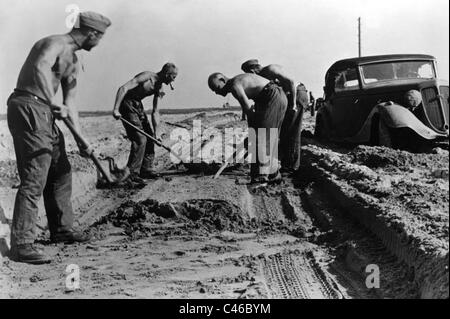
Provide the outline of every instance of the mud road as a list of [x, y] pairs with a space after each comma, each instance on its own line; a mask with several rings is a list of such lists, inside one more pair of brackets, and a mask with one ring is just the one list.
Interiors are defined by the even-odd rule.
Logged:
[[[407, 154], [371, 147], [346, 149], [318, 143], [305, 134], [303, 177], [295, 181], [286, 176], [282, 185], [257, 188], [246, 185], [248, 168], [245, 164], [230, 166], [218, 180], [211, 177], [223, 159], [211, 153], [210, 161], [197, 166], [174, 164], [165, 150], [157, 149], [157, 170], [163, 175], [158, 180], [151, 180], [142, 188], [96, 189], [97, 174], [92, 163], [78, 155], [74, 141], [68, 137], [67, 143], [74, 174], [74, 205], [78, 227], [89, 232], [95, 238], [91, 243], [69, 246], [50, 244], [44, 213], [41, 204], [38, 245], [53, 257], [53, 262], [46, 265], [34, 266], [13, 262], [3, 255], [0, 268], [0, 297], [9, 298], [324, 298], [328, 299], [448, 297], [448, 150], [439, 148], [432, 154]], [[334, 181], [347, 191], [350, 186], [356, 191], [350, 197], [373, 196], [386, 207], [397, 207], [397, 215], [384, 221], [388, 230], [394, 219], [403, 225], [412, 243], [417, 238], [423, 239], [419, 244], [429, 243], [427, 253], [442, 256], [444, 262], [433, 267], [436, 274], [425, 290], [420, 267], [415, 267], [379, 235], [384, 228], [375, 228], [356, 217], [350, 205], [340, 205], [339, 197], [326, 186], [326, 181]], [[3, 211], [0, 215], [0, 239], [2, 247], [8, 246], [10, 223], [16, 188], [19, 181], [16, 174], [12, 144], [4, 120], [0, 127], [0, 201]], [[117, 159], [119, 166], [125, 165], [129, 147], [122, 125], [108, 117], [87, 117], [81, 119], [85, 134], [100, 156], [111, 156]], [[224, 131], [226, 127], [245, 128], [238, 112], [209, 112], [162, 116], [165, 143], [173, 144], [169, 137], [174, 128], [192, 129], [196, 120], [201, 120], [201, 129]], [[76, 264], [80, 270], [80, 289], [73, 291], [66, 289], [66, 266]], [[368, 264], [379, 268], [379, 288], [370, 287]], [[227, 144], [227, 140], [215, 141], [207, 133], [204, 145]], [[306, 116], [304, 131], [313, 131], [313, 119]]]

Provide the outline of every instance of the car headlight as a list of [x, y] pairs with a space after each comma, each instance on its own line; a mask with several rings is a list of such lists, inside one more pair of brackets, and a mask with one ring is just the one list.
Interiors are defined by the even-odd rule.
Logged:
[[406, 93], [404, 97], [407, 109], [408, 108], [415, 108], [422, 103], [422, 96], [420, 92], [416, 90], [411, 90], [407, 92]]

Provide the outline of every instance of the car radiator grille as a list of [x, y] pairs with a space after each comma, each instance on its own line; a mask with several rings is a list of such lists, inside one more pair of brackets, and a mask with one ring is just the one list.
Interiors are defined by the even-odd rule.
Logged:
[[430, 87], [431, 88], [426, 88], [422, 90], [422, 95], [424, 106], [425, 111], [431, 123], [436, 129], [440, 131], [443, 129], [444, 123], [441, 110], [436, 88]]
[[442, 96], [443, 103], [444, 107], [444, 111], [447, 124], [449, 123], [449, 86], [440, 86], [439, 91], [440, 89], [440, 93]]

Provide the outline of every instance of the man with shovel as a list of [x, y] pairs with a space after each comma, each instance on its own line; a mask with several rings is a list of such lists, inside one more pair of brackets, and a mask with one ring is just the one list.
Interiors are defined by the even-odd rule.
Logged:
[[[8, 125], [13, 138], [20, 181], [20, 185], [16, 196], [11, 233], [11, 247], [10, 256], [14, 261], [36, 264], [46, 263], [52, 261], [33, 245], [36, 237], [36, 225], [38, 214], [38, 202], [43, 194], [45, 208], [52, 242], [70, 243], [88, 241], [89, 237], [73, 229], [73, 213], [71, 201], [72, 185], [71, 167], [66, 154], [63, 134], [55, 123], [55, 119], [64, 119], [72, 124], [79, 131], [78, 113], [74, 105], [74, 100], [79, 66], [75, 52], [79, 50], [89, 51], [98, 44], [111, 23], [109, 19], [97, 13], [91, 12], [84, 12], [79, 14], [77, 23], [69, 33], [60, 35], [53, 35], [42, 39], [34, 44], [20, 72], [16, 88], [7, 101], [8, 108], [7, 113]], [[55, 95], [61, 83], [64, 104], [58, 104], [55, 99]], [[93, 152], [89, 149], [79, 149], [86, 154]]]
[[[224, 96], [230, 93], [239, 101], [249, 123], [249, 127], [255, 129], [255, 135], [251, 136], [249, 131], [249, 149], [252, 153], [251, 176], [251, 183], [259, 184], [270, 183], [277, 183], [281, 182], [281, 176], [278, 169], [278, 137], [285, 114], [288, 103], [286, 95], [281, 87], [274, 82], [255, 74], [241, 74], [230, 79], [220, 73], [214, 73], [209, 76], [208, 81], [209, 88], [217, 94]], [[251, 106], [250, 100], [255, 101], [255, 107]], [[257, 140], [252, 140], [254, 136]], [[259, 132], [265, 133], [264, 135]]]
[[[159, 122], [158, 101], [164, 94], [162, 90], [162, 84], [170, 85], [173, 91], [172, 83], [175, 79], [178, 73], [177, 67], [172, 63], [166, 63], [159, 72], [155, 73], [148, 71], [141, 72], [132, 79], [120, 87], [117, 92], [113, 113], [114, 119], [124, 119], [123, 123], [128, 137], [131, 142], [131, 148], [127, 166], [130, 171], [130, 178], [133, 182], [142, 183], [142, 178], [151, 179], [159, 177], [153, 170], [153, 164], [155, 155], [155, 151], [154, 147], [155, 143], [126, 122], [130, 123], [134, 126], [158, 140], [158, 126]], [[153, 95], [153, 108], [151, 114], [151, 121], [149, 121], [143, 107], [142, 100], [147, 97]]]
[[288, 104], [287, 109], [280, 133], [280, 146], [281, 170], [285, 172], [289, 172], [294, 173], [299, 169], [300, 165], [301, 131], [303, 112], [304, 110], [301, 103], [297, 103], [299, 98], [303, 99], [303, 92], [299, 92], [296, 88], [294, 80], [287, 74], [280, 65], [275, 64], [271, 64], [264, 67], [260, 65], [258, 59], [252, 59], [242, 63], [241, 68], [244, 72], [249, 73], [257, 74], [267, 79], [278, 83], [284, 90], [288, 99]]

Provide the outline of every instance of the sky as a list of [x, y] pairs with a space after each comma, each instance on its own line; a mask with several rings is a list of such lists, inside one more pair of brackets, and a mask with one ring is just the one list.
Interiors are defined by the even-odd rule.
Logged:
[[[164, 63], [170, 61], [178, 66], [179, 74], [174, 83], [175, 91], [165, 88], [166, 96], [160, 102], [160, 108], [219, 107], [228, 102], [232, 105], [239, 105], [231, 96], [225, 98], [216, 95], [207, 87], [207, 77], [214, 72], [221, 72], [230, 77], [242, 73], [239, 66], [247, 59], [258, 58], [262, 65], [279, 64], [298, 82], [302, 82], [317, 97], [322, 96], [325, 72], [334, 61], [358, 55], [357, 18], [362, 18], [362, 55], [404, 53], [431, 54], [437, 58], [440, 78], [449, 80], [449, 0], [441, 0], [299, 0], [47, 0], [0, 0], [0, 101], [0, 114], [6, 113], [6, 101], [15, 86], [20, 69], [33, 44], [39, 39], [52, 34], [62, 34], [68, 32], [66, 21], [72, 12], [66, 10], [71, 3], [77, 5], [81, 11], [96, 11], [110, 18], [112, 23], [99, 46], [88, 52], [81, 52], [84, 69], [80, 76], [76, 102], [79, 110], [88, 111], [112, 110], [116, 92], [120, 86], [141, 71], [159, 71]], [[151, 99], [146, 99], [143, 104], [147, 108], [151, 106]]]

